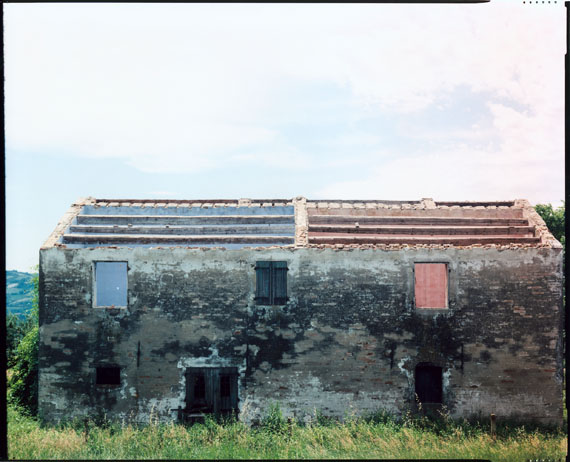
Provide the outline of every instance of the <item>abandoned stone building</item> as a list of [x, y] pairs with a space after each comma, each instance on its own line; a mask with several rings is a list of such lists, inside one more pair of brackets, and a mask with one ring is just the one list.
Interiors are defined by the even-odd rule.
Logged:
[[39, 393], [40, 415], [46, 422], [105, 414], [109, 418], [148, 422], [151, 414], [162, 420], [193, 419], [207, 413], [236, 412], [246, 423], [258, 420], [272, 403], [278, 403], [285, 415], [305, 420], [317, 410], [326, 415], [341, 417], [383, 409], [396, 415], [416, 408], [420, 401], [425, 408], [445, 406], [453, 417], [489, 416], [562, 424], [562, 248], [526, 199], [501, 202], [374, 201], [320, 201], [300, 197], [289, 200], [107, 200], [88, 198], [73, 204], [40, 251], [40, 314]]

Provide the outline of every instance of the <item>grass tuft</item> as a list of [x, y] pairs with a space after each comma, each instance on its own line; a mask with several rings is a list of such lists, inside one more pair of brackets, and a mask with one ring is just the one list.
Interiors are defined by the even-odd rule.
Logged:
[[497, 461], [524, 460], [561, 460], [567, 455], [567, 438], [564, 429], [515, 424], [515, 422], [499, 422], [495, 439], [489, 434], [487, 426], [475, 421], [454, 421], [444, 413], [435, 419], [407, 414], [397, 419], [381, 411], [358, 419], [353, 416], [341, 422], [324, 416], [317, 411], [309, 424], [285, 418], [277, 403], [271, 405], [257, 427], [249, 427], [233, 418], [220, 420], [208, 418], [202, 423], [186, 426], [171, 423], [163, 424], [153, 417], [147, 426], [112, 423], [105, 419], [77, 420], [54, 427], [42, 426], [34, 418], [24, 415], [16, 408], [8, 407], [8, 446], [10, 459], [248, 459], [391, 458], [459, 458], [463, 459], [476, 458]]

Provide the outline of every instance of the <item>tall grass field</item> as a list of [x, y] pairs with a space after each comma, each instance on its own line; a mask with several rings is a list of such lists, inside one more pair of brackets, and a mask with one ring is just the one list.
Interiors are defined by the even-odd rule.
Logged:
[[88, 420], [72, 422], [55, 427], [41, 426], [35, 419], [25, 416], [14, 407], [8, 408], [8, 447], [10, 459], [230, 459], [257, 458], [262, 459], [349, 458], [435, 458], [488, 459], [494, 461], [565, 460], [567, 452], [567, 437], [564, 429], [530, 428], [498, 422], [496, 436], [490, 436], [488, 427], [479, 423], [457, 422], [445, 418], [437, 420], [407, 416], [398, 420], [381, 413], [364, 418], [347, 419], [342, 423], [316, 415], [309, 424], [284, 419], [278, 407], [274, 405], [258, 426], [250, 427], [234, 420], [219, 422], [213, 419], [189, 426], [177, 424], [159, 424], [152, 421], [143, 426], [104, 422], [97, 425]]

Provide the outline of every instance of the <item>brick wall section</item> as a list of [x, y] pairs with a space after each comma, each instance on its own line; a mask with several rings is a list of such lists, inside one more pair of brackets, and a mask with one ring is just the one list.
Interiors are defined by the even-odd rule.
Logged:
[[[148, 422], [151, 412], [166, 421], [174, 418], [185, 397], [184, 369], [191, 366], [234, 366], [238, 368], [240, 417], [246, 421], [256, 420], [272, 401], [278, 401], [286, 414], [306, 419], [316, 409], [339, 417], [383, 408], [398, 414], [414, 407], [414, 367], [421, 362], [431, 362], [443, 368], [443, 401], [454, 417], [494, 413], [500, 418], [515, 417], [562, 424], [561, 248], [539, 248], [508, 250], [475, 248], [471, 249], [342, 250], [313, 248], [214, 250], [174, 248], [125, 248], [69, 249], [50, 248], [40, 251], [40, 415], [47, 421], [99, 414], [118, 419]], [[92, 261], [128, 261], [128, 309], [92, 308]], [[415, 262], [446, 262], [449, 267], [449, 310], [423, 310], [414, 308], [413, 266]], [[288, 303], [283, 306], [259, 306], [255, 304], [255, 262], [259, 260], [288, 261]], [[121, 387], [95, 386], [95, 367], [110, 364], [122, 367]]]

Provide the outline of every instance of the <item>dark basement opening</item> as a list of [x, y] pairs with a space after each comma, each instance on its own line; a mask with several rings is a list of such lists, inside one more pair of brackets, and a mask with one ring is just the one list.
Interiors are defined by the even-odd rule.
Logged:
[[106, 366], [102, 367], [97, 367], [96, 372], [96, 385], [120, 385], [120, 368], [115, 366]]
[[415, 373], [415, 392], [419, 400], [422, 404], [426, 403], [435, 404], [442, 404], [443, 386], [442, 368], [429, 363], [421, 363], [416, 366]]

